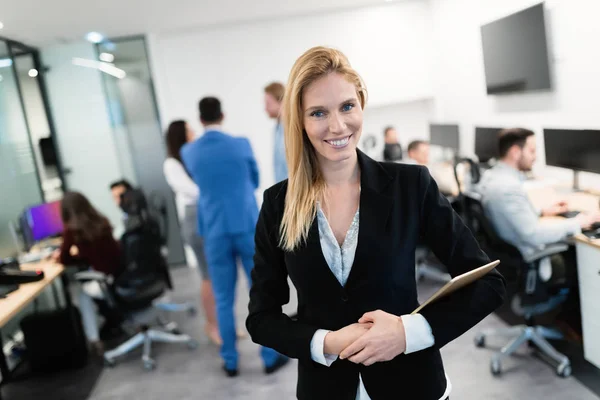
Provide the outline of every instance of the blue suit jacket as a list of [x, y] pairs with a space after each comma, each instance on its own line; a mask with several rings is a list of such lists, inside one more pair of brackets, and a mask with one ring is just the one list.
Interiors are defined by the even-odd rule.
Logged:
[[213, 130], [206, 132], [201, 138], [184, 146], [181, 151], [182, 160], [193, 179], [200, 189], [200, 196], [198, 204], [198, 227], [200, 235], [206, 237], [214, 237], [232, 234], [254, 233], [258, 215], [258, 208], [254, 192], [259, 184], [259, 172], [250, 143], [246, 138], [234, 137], [219, 131]]

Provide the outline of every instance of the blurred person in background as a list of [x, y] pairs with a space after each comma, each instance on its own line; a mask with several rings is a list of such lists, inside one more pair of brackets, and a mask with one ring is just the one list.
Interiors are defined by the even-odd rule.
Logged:
[[[258, 208], [254, 192], [259, 187], [259, 171], [249, 140], [241, 137], [234, 137], [225, 133], [221, 126], [224, 119], [220, 101], [214, 97], [205, 97], [199, 103], [200, 119], [205, 131], [202, 137], [184, 146], [181, 151], [181, 157], [187, 170], [200, 189], [201, 195], [198, 203], [199, 225], [200, 235], [204, 238], [205, 252], [216, 302], [219, 331], [223, 342], [220, 353], [224, 362], [223, 369], [227, 376], [234, 377], [238, 375], [238, 352], [236, 346], [236, 330], [234, 310], [238, 265], [236, 261], [240, 260], [249, 282], [251, 282], [250, 274], [254, 266], [254, 236], [258, 212]], [[266, 373], [273, 373], [286, 363], [287, 359], [270, 348], [262, 347], [261, 355]]]
[[205, 334], [216, 344], [221, 345], [222, 343], [219, 333], [215, 308], [215, 302], [206, 259], [203, 240], [198, 233], [198, 214], [197, 209], [200, 192], [198, 187], [193, 181], [186, 170], [181, 160], [180, 150], [187, 143], [195, 140], [195, 134], [188, 124], [182, 120], [172, 121], [167, 130], [166, 143], [168, 156], [163, 165], [163, 171], [167, 182], [175, 195], [178, 216], [180, 223], [182, 237], [187, 245], [193, 250], [198, 266], [202, 282], [200, 291], [203, 310], [206, 319]]
[[429, 164], [429, 158], [430, 146], [427, 141], [419, 140], [415, 140], [410, 143], [407, 149], [407, 153], [408, 159], [406, 163], [417, 165], [426, 166]]
[[[95, 209], [85, 196], [77, 192], [66, 192], [61, 202], [61, 215], [64, 226], [62, 247], [53, 254], [54, 260], [64, 265], [85, 265], [96, 271], [102, 272], [112, 279], [116, 278], [123, 270], [119, 243], [113, 238], [112, 228], [107, 218]], [[120, 332], [121, 315], [115, 310], [111, 308], [103, 301], [104, 295], [98, 281], [83, 283], [79, 295], [79, 306], [82, 316], [82, 322], [87, 339], [96, 353], [103, 353], [103, 345], [100, 337], [111, 336], [116, 332]], [[106, 321], [99, 331], [94, 302], [100, 307], [100, 310]]]
[[402, 160], [403, 155], [402, 152], [402, 148], [398, 140], [396, 129], [391, 126], [389, 126], [384, 129], [384, 148], [383, 157], [384, 161], [397, 161]]
[[287, 165], [285, 151], [285, 147], [283, 126], [281, 122], [280, 114], [281, 104], [282, 103], [285, 90], [284, 85], [278, 82], [273, 82], [264, 88], [265, 95], [264, 99], [265, 103], [265, 110], [270, 118], [276, 120], [274, 135], [274, 158], [273, 158], [275, 177], [275, 181], [278, 182], [287, 179], [288, 175]]

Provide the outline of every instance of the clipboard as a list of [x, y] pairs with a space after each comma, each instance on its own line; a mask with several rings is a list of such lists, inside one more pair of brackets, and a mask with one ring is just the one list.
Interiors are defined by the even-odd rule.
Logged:
[[500, 264], [499, 259], [490, 263], [460, 275], [453, 278], [437, 291], [426, 301], [410, 314], [413, 315], [418, 313], [429, 304], [456, 291], [473, 282], [483, 277]]

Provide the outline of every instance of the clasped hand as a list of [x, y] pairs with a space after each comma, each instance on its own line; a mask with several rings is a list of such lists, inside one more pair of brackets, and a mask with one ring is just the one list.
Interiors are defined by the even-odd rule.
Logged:
[[347, 359], [354, 363], [368, 366], [378, 362], [391, 360], [406, 350], [405, 330], [401, 319], [397, 316], [378, 310], [364, 314], [357, 324], [353, 324], [334, 332], [329, 333], [325, 339], [325, 353], [332, 354], [339, 354], [341, 359]]

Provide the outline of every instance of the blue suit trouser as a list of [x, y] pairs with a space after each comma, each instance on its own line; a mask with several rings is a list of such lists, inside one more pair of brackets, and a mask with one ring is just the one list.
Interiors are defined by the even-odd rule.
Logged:
[[[238, 354], [236, 346], [237, 337], [234, 312], [236, 282], [237, 284], [237, 260], [240, 259], [247, 277], [251, 286], [251, 272], [254, 266], [253, 258], [255, 246], [254, 239], [254, 231], [249, 233], [225, 235], [214, 237], [205, 237], [205, 252], [209, 270], [209, 274], [215, 296], [217, 317], [220, 334], [223, 342], [220, 353], [227, 369], [237, 369], [238, 363]], [[261, 354], [265, 367], [273, 366], [279, 354], [273, 349], [261, 347]]]

